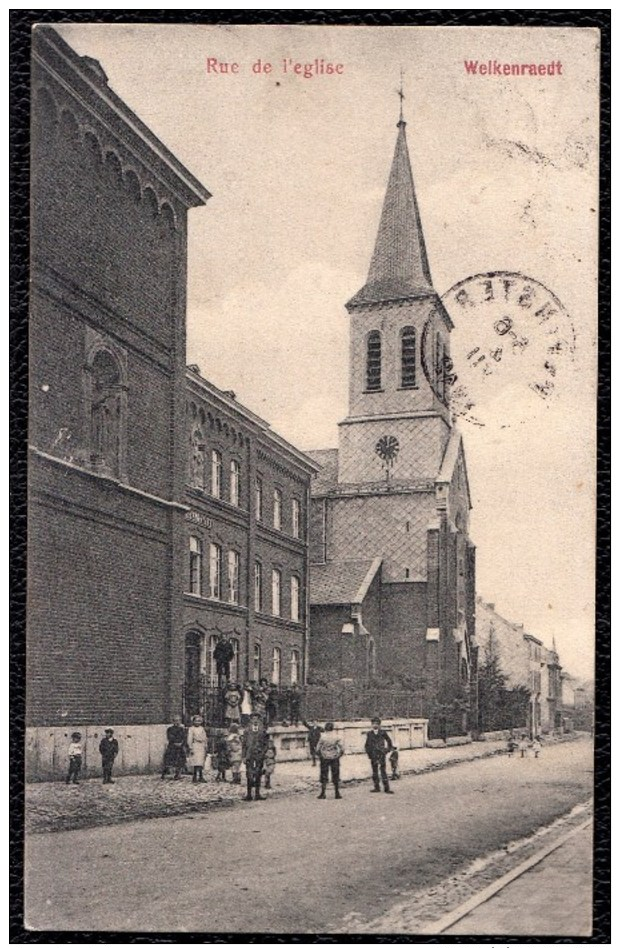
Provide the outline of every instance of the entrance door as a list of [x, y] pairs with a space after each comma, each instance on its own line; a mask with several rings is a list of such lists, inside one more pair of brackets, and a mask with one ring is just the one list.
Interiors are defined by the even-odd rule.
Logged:
[[184, 709], [186, 721], [190, 720], [193, 715], [202, 713], [202, 691], [201, 658], [203, 638], [201, 633], [192, 631], [186, 634], [185, 647], [185, 668]]

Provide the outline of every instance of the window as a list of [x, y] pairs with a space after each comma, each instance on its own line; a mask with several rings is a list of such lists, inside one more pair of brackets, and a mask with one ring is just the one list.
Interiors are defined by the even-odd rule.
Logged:
[[368, 335], [367, 342], [366, 373], [366, 387], [367, 391], [376, 391], [381, 389], [381, 334], [377, 331], [373, 331]]
[[239, 506], [240, 500], [240, 463], [234, 459], [230, 463], [230, 503], [235, 506]]
[[222, 468], [222, 457], [219, 451], [214, 449], [211, 453], [211, 495], [219, 499], [221, 496]]
[[239, 682], [239, 641], [235, 638], [231, 638], [231, 642], [234, 654], [230, 664], [230, 673], [232, 682]]
[[436, 341], [436, 383], [437, 393], [441, 396], [443, 389], [443, 369], [444, 347], [441, 338], [438, 333]]
[[291, 578], [291, 618], [293, 622], [300, 622], [300, 579], [294, 575]]
[[299, 684], [300, 678], [300, 671], [301, 665], [300, 652], [296, 649], [291, 650], [290, 669], [290, 680], [292, 685]]
[[275, 529], [280, 530], [282, 529], [282, 493], [278, 488], [274, 489], [273, 502], [273, 525]]
[[281, 649], [278, 647], [274, 647], [272, 655], [272, 666], [271, 683], [279, 686], [281, 681]]
[[189, 542], [189, 593], [196, 595], [201, 595], [202, 585], [202, 544], [199, 538], [190, 535]]
[[234, 550], [229, 550], [228, 555], [228, 602], [234, 604], [239, 604], [239, 553]]
[[92, 363], [91, 414], [91, 462], [96, 470], [113, 476], [120, 474], [121, 425], [122, 399], [121, 369], [113, 354], [107, 350], [102, 349], [96, 354]]
[[193, 432], [190, 439], [190, 457], [189, 480], [190, 486], [203, 491], [205, 487], [205, 466], [204, 443], [203, 436], [201, 430], [197, 428]]
[[217, 667], [215, 657], [215, 649], [218, 642], [218, 635], [211, 635], [209, 639], [209, 681], [211, 686], [216, 686], [218, 683]]
[[301, 520], [300, 515], [301, 511], [299, 499], [294, 498], [292, 501], [292, 534], [294, 538], [300, 538], [301, 532]]
[[209, 560], [210, 564], [210, 589], [209, 594], [211, 598], [217, 599], [221, 599], [221, 579], [222, 551], [221, 547], [215, 543], [211, 543]]
[[255, 513], [257, 521], [262, 521], [263, 517], [263, 484], [261, 478], [257, 476], [255, 486]]
[[253, 653], [253, 670], [252, 668], [253, 680], [256, 682], [260, 681], [261, 675], [261, 646], [259, 643], [255, 643]]
[[414, 388], [416, 384], [416, 335], [415, 328], [411, 326], [407, 326], [402, 330], [401, 337], [401, 388]]
[[277, 617], [281, 616], [281, 572], [276, 569], [272, 569], [272, 614]]
[[262, 564], [256, 560], [254, 567], [254, 607], [256, 612], [262, 612], [263, 601], [262, 592], [263, 579], [262, 572]]

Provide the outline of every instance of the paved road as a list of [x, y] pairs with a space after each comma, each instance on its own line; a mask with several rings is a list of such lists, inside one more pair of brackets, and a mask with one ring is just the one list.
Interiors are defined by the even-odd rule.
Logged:
[[27, 844], [27, 924], [36, 930], [163, 931], [315, 933], [334, 930], [351, 911], [368, 920], [382, 914], [405, 893], [440, 881], [478, 857], [546, 824], [592, 794], [592, 743], [581, 741], [547, 748], [538, 761], [497, 757], [399, 780], [393, 796], [370, 794], [367, 783], [347, 788], [342, 800], [319, 801], [309, 793], [194, 815], [30, 837]]
[[[447, 935], [489, 935], [587, 937], [591, 934], [592, 906], [592, 825], [590, 824], [537, 864], [443, 933]], [[566, 893], [564, 899], [554, 896], [557, 891]]]

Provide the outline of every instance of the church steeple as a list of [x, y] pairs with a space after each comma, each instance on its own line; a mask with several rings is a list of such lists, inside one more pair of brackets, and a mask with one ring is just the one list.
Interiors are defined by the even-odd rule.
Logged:
[[401, 114], [397, 126], [398, 130], [397, 139], [372, 260], [365, 285], [348, 303], [348, 308], [359, 305], [413, 299], [430, 295], [434, 293], [418, 205], [416, 197], [405, 131], [406, 123], [402, 117], [402, 100], [401, 96]]

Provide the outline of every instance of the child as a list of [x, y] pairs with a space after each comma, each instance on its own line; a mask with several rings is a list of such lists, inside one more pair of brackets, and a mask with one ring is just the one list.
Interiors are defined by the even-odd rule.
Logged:
[[241, 774], [240, 774], [242, 758], [242, 740], [239, 731], [239, 726], [235, 723], [230, 725], [228, 736], [226, 738], [228, 758], [232, 769], [232, 784], [241, 784]]
[[534, 738], [531, 744], [531, 748], [534, 754], [534, 758], [538, 758], [542, 747], [541, 743], [538, 738]]
[[528, 742], [526, 737], [523, 735], [518, 744], [518, 748], [520, 752], [521, 759], [525, 758], [527, 753], [528, 747]]
[[400, 779], [400, 774], [398, 768], [399, 754], [398, 749], [395, 745], [390, 753], [389, 758], [391, 769], [391, 779], [393, 780]]
[[203, 719], [201, 715], [194, 715], [192, 719], [192, 726], [189, 727], [187, 734], [187, 745], [189, 750], [188, 765], [193, 770], [192, 783], [205, 782], [203, 771], [206, 759], [207, 745], [207, 734], [203, 724]]
[[79, 775], [81, 770], [82, 760], [82, 751], [81, 740], [82, 736], [80, 732], [73, 732], [71, 736], [71, 741], [68, 752], [69, 760], [69, 767], [66, 782], [67, 786], [71, 783], [75, 784], [79, 784]]
[[512, 734], [508, 737], [507, 744], [507, 751], [509, 757], [513, 757], [514, 753], [518, 746], [516, 738]]
[[275, 770], [276, 758], [277, 753], [275, 744], [272, 736], [270, 735], [268, 739], [267, 748], [264, 759], [263, 768], [263, 773], [265, 776], [265, 789], [271, 789], [271, 777]]
[[216, 737], [215, 744], [214, 767], [217, 771], [216, 782], [227, 782], [226, 777], [226, 770], [230, 768], [230, 763], [228, 753], [228, 743], [224, 734], [220, 734]]
[[119, 745], [117, 740], [113, 736], [114, 732], [112, 728], [107, 728], [104, 733], [105, 735], [99, 745], [99, 749], [102, 759], [103, 784], [113, 784], [112, 773], [114, 762], [119, 751]]

